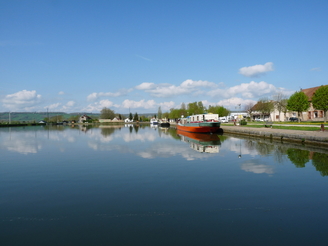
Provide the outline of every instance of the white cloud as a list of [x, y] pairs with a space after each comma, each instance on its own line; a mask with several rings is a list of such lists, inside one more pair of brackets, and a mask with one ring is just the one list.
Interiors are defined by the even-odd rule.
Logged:
[[218, 103], [210, 102], [207, 100], [203, 100], [202, 102], [205, 107], [208, 107], [209, 105], [213, 106], [217, 104]]
[[169, 111], [170, 109], [175, 107], [175, 102], [171, 101], [169, 102], [165, 102], [159, 103], [159, 106], [161, 106], [161, 109], [165, 111]]
[[[245, 106], [251, 103], [255, 105], [257, 102], [256, 100], [246, 99], [247, 100], [240, 98], [234, 97], [229, 99], [223, 100], [221, 100], [217, 102], [217, 105], [220, 105], [233, 110], [240, 110], [238, 109], [244, 110]], [[237, 106], [240, 105], [240, 108]]]
[[89, 101], [93, 101], [97, 99], [98, 97], [98, 93], [94, 93], [96, 92], [92, 93], [91, 94], [87, 96], [87, 100]]
[[45, 106], [44, 109], [54, 110], [66, 112], [71, 110], [71, 109], [75, 104], [75, 102], [73, 101], [69, 101], [64, 105], [63, 105], [60, 103], [55, 103], [48, 106]]
[[126, 95], [134, 89], [123, 89], [119, 91], [114, 93], [112, 92], [103, 92], [95, 93], [97, 92], [92, 93], [86, 97], [88, 101], [93, 101], [100, 97], [118, 97]]
[[104, 107], [108, 108], [115, 107], [119, 107], [119, 105], [115, 104], [111, 101], [107, 100], [101, 100], [101, 101], [90, 104], [86, 107], [82, 109], [82, 111], [93, 112], [100, 112]]
[[125, 108], [138, 108], [151, 109], [156, 108], [157, 105], [155, 101], [154, 100], [150, 100], [146, 101], [145, 100], [135, 101], [127, 99], [122, 102], [122, 107]]
[[72, 107], [76, 104], [75, 103], [74, 101], [68, 101], [65, 106], [64, 104], [61, 109], [59, 110], [61, 111], [65, 111], [63, 112], [70, 111], [71, 111]]
[[[213, 106], [222, 106], [229, 109], [234, 110], [239, 110], [239, 109], [243, 110], [245, 106], [249, 104], [250, 103], [256, 104], [257, 100], [239, 98], [237, 97], [232, 97], [232, 98], [221, 100], [217, 102], [211, 102], [206, 100], [202, 101], [203, 105], [207, 107], [210, 105]], [[240, 109], [239, 107], [238, 105], [240, 105]]]
[[71, 107], [75, 105], [75, 102], [74, 101], [70, 101], [68, 102], [67, 102], [66, 106]]
[[204, 81], [198, 80], [200, 81], [195, 81], [188, 79], [181, 83], [181, 87], [185, 88], [189, 88], [204, 87], [213, 88], [218, 86], [216, 84], [212, 82]]
[[321, 71], [321, 68], [319, 67], [315, 67], [317, 68], [312, 68], [311, 71], [318, 71], [316, 72]]
[[114, 102], [107, 100], [101, 100], [101, 101], [90, 104], [81, 111], [93, 112], [100, 111], [105, 107], [113, 109], [113, 107], [118, 109], [116, 110], [125, 109], [141, 109], [152, 110], [157, 109], [160, 105], [163, 111], [167, 111], [170, 109], [175, 107], [175, 103], [173, 101], [156, 103], [154, 100], [142, 100], [138, 101], [127, 99], [119, 104], [115, 104]]
[[253, 98], [260, 97], [264, 95], [268, 95], [284, 89], [282, 88], [278, 88], [271, 84], [269, 84], [263, 81], [259, 82], [256, 82], [252, 81], [249, 83], [244, 83], [225, 89], [227, 88], [221, 89], [221, 88], [208, 92], [208, 95], [214, 97], [220, 97], [227, 98], [234, 97], [238, 95], [245, 98]]
[[4, 106], [5, 107], [10, 109], [11, 110], [22, 110], [20, 109], [28, 110], [32, 108], [37, 104], [40, 102], [41, 96], [42, 95], [37, 94], [35, 90], [31, 91], [23, 90], [12, 94], [6, 95], [2, 101]]
[[59, 103], [54, 103], [56, 104], [52, 104], [44, 108], [47, 108], [51, 110], [58, 108], [61, 104]]
[[115, 105], [114, 104], [112, 101], [106, 100], [101, 100], [99, 103], [99, 104], [103, 109], [103, 107], [107, 107], [107, 108]]
[[180, 95], [196, 93], [198, 94], [201, 92], [200, 88], [216, 88], [218, 85], [212, 82], [204, 81], [198, 80], [200, 81], [194, 81], [189, 79], [179, 84], [181, 85], [177, 86], [170, 84], [157, 84], [157, 85], [153, 83], [145, 82], [135, 87], [135, 88], [139, 90], [143, 90], [146, 92], [151, 94], [151, 96], [158, 97], [171, 97]]
[[57, 94], [62, 95], [66, 94], [62, 91], [61, 91]]
[[267, 72], [275, 70], [273, 68], [273, 64], [272, 62], [268, 62], [263, 65], [256, 65], [247, 67], [243, 67], [239, 69], [239, 73], [247, 77], [256, 77]]
[[144, 82], [145, 83], [141, 83], [141, 84], [136, 86], [135, 88], [139, 90], [148, 90], [152, 89], [156, 87], [154, 83]]
[[182, 86], [166, 85], [161, 85], [151, 90], [145, 91], [148, 92], [152, 95], [150, 96], [159, 97], [171, 97], [186, 94], [192, 93], [192, 91], [185, 88], [180, 87]]

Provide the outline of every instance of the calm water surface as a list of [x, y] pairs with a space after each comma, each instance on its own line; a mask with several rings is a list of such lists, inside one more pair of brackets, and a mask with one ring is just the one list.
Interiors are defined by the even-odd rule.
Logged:
[[162, 129], [145, 126], [127, 126], [90, 128], [82, 127], [50, 127], [0, 128], [0, 245], [276, 245], [328, 245], [327, 233], [328, 209], [328, 150], [308, 147], [246, 138], [240, 138], [230, 135], [203, 137], [179, 134], [173, 129]]

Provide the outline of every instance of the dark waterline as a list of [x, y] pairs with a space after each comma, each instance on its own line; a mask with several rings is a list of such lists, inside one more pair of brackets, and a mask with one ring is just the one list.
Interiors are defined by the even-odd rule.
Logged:
[[97, 128], [85, 127], [38, 127], [0, 128], [0, 191], [0, 245], [275, 245], [327, 245], [325, 234], [328, 201], [326, 189], [328, 172], [327, 151], [317, 152], [303, 147], [224, 135], [205, 140], [193, 139], [187, 136], [177, 136], [175, 129], [162, 129], [145, 126], [121, 126]]

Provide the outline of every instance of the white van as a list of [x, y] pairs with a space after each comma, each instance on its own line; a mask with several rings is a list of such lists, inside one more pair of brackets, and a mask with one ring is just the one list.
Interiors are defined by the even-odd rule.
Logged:
[[219, 117], [220, 121], [220, 122], [224, 123], [228, 123], [228, 118], [226, 117]]

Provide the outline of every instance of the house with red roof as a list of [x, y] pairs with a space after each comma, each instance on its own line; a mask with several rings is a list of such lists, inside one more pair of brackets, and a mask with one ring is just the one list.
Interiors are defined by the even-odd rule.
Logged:
[[324, 111], [322, 110], [315, 109], [312, 104], [312, 98], [318, 88], [322, 87], [321, 86], [317, 86], [317, 87], [308, 88], [306, 89], [302, 89], [302, 90], [308, 98], [308, 100], [310, 103], [310, 107], [307, 112], [303, 112], [303, 120], [318, 121], [323, 121], [324, 119]]

